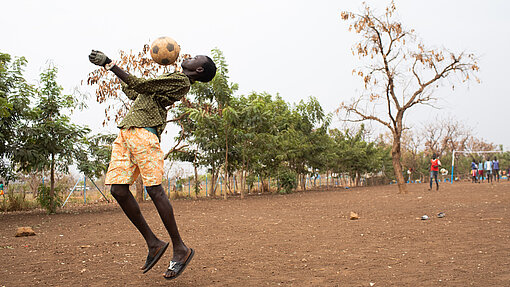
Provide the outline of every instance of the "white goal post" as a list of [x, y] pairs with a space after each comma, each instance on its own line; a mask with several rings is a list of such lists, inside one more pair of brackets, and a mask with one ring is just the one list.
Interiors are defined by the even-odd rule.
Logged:
[[452, 154], [452, 158], [451, 175], [451, 179], [450, 181], [453, 185], [454, 173], [455, 157], [455, 153], [475, 154], [496, 153], [500, 153], [504, 152], [500, 150], [498, 151], [461, 151], [457, 151], [453, 150]]

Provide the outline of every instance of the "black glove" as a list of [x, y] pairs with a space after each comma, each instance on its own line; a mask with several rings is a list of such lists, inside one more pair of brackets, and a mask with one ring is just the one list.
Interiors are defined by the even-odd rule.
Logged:
[[112, 62], [103, 52], [95, 50], [92, 50], [92, 51], [89, 56], [89, 61], [94, 64], [100, 66], [104, 67], [105, 65], [110, 63]]

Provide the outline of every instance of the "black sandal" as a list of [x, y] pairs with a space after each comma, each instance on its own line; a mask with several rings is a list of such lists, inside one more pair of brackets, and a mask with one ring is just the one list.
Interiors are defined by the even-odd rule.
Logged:
[[193, 257], [195, 253], [193, 249], [189, 248], [188, 253], [186, 259], [182, 262], [170, 261], [169, 267], [168, 267], [167, 271], [171, 271], [175, 274], [174, 275], [169, 277], [164, 276], [165, 279], [170, 280], [177, 278], [185, 269]]
[[144, 275], [147, 272], [157, 263], [164, 253], [169, 245], [169, 243], [166, 243], [166, 244], [160, 247], [160, 249], [158, 249], [156, 255], [152, 256], [151, 257], [150, 252], [148, 255], [145, 263], [143, 267], [142, 266], [143, 272]]

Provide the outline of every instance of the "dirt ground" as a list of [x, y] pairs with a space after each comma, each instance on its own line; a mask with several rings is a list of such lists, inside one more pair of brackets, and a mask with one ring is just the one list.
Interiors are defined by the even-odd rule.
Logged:
[[[510, 286], [510, 183], [505, 181], [497, 184], [443, 183], [439, 191], [428, 192], [426, 184], [410, 184], [408, 195], [398, 195], [395, 185], [375, 187], [301, 192], [288, 195], [267, 195], [251, 196], [245, 199], [174, 200], [173, 204], [181, 234], [188, 245], [196, 250], [194, 259], [181, 277], [172, 281], [167, 281], [161, 277], [171, 257], [170, 248], [161, 261], [146, 275], [138, 269], [144, 263], [146, 252], [144, 241], [116, 204], [95, 204], [67, 207], [58, 214], [49, 216], [42, 211], [0, 214], [0, 286], [265, 286]], [[155, 233], [165, 240], [169, 240], [152, 202], [146, 202], [141, 205], [142, 211]], [[14, 237], [18, 226], [32, 226], [38, 235], [29, 237]], [[360, 214], [360, 220], [349, 220], [351, 210]], [[445, 218], [436, 217], [439, 212], [445, 212]], [[430, 220], [419, 219], [426, 214]]]

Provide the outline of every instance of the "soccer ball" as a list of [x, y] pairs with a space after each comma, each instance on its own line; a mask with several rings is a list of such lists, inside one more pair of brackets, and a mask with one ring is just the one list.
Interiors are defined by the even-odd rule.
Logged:
[[169, 65], [175, 62], [179, 55], [180, 51], [180, 47], [175, 40], [169, 37], [160, 37], [153, 41], [151, 45], [150, 51], [152, 59], [157, 63], [161, 65]]
[[444, 168], [443, 167], [440, 171], [441, 174], [443, 175], [447, 175], [448, 174], [448, 170], [447, 170]]

